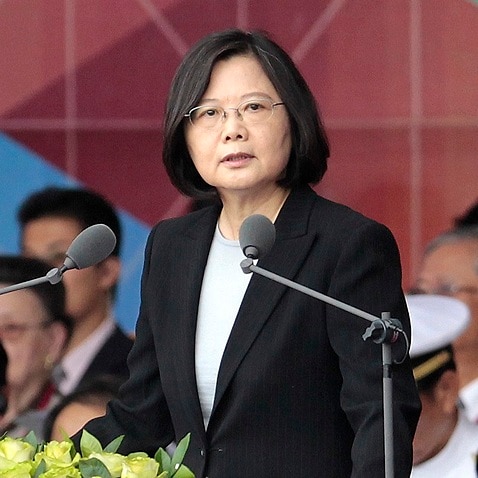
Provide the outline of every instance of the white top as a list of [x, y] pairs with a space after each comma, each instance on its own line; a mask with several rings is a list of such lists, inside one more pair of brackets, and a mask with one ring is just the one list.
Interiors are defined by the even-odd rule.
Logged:
[[61, 394], [66, 395], [72, 392], [76, 387], [91, 363], [102, 347], [113, 333], [115, 329], [115, 322], [110, 315], [106, 320], [78, 346], [65, 355], [60, 364], [62, 376], [65, 375], [56, 383]]
[[207, 428], [213, 405], [218, 373], [223, 353], [238, 311], [252, 274], [245, 274], [239, 265], [244, 258], [239, 242], [225, 239], [216, 225], [216, 229], [209, 254], [202, 285], [197, 322], [195, 358], [196, 377], [199, 396], [205, 428]]
[[458, 421], [454, 431], [445, 447], [435, 456], [428, 460], [412, 468], [411, 478], [477, 478], [476, 457], [476, 453], [478, 449], [478, 426], [469, 422], [464, 414], [460, 412]]

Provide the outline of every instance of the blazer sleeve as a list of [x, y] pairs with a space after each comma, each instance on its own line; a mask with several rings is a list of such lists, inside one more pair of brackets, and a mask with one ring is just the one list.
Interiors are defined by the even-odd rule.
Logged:
[[[384, 444], [383, 409], [382, 346], [370, 340], [365, 341], [362, 337], [370, 322], [328, 305], [327, 324], [330, 342], [338, 356], [343, 382], [341, 393], [341, 403], [355, 434], [352, 450], [353, 477], [384, 477], [383, 451]], [[401, 286], [401, 268], [398, 248], [390, 231], [385, 226], [368, 220], [343, 237], [339, 255], [330, 283], [329, 295], [379, 317], [384, 312], [389, 312], [392, 317], [400, 320], [406, 335], [410, 339], [410, 322]], [[394, 447], [395, 477], [409, 477], [412, 461], [412, 443], [420, 408], [420, 403], [408, 357], [403, 362], [392, 366]], [[402, 336], [393, 348], [395, 358], [406, 353], [406, 342]]]
[[[165, 447], [175, 438], [168, 408], [162, 387], [153, 335], [150, 322], [151, 318], [148, 313], [147, 300], [143, 297], [145, 286], [149, 279], [149, 269], [154, 234], [151, 233], [146, 247], [144, 268], [142, 278], [142, 294], [140, 310], [136, 328], [136, 337], [127, 361], [129, 370], [129, 379], [120, 387], [119, 397], [109, 403], [107, 412], [105, 416], [91, 421], [86, 425], [86, 429], [100, 440], [103, 446], [120, 435], [125, 435], [119, 451], [123, 453], [129, 453], [135, 451], [144, 451], [153, 456], [159, 447]], [[79, 433], [73, 442], [79, 442]]]

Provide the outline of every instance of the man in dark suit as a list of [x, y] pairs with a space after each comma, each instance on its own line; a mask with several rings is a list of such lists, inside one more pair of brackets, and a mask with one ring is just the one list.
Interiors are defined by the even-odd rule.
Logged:
[[116, 235], [117, 243], [112, 255], [95, 266], [86, 269], [69, 271], [63, 278], [67, 295], [67, 311], [74, 321], [73, 334], [61, 364], [58, 380], [59, 391], [65, 395], [71, 393], [78, 387], [98, 375], [117, 375], [127, 378], [126, 359], [133, 342], [115, 323], [112, 313], [112, 304], [114, 297], [114, 291], [120, 275], [120, 265], [119, 254], [121, 238], [120, 222], [115, 210], [107, 200], [98, 194], [85, 189], [62, 188], [50, 187], [32, 194], [21, 206], [18, 215], [21, 228], [21, 248], [24, 255], [42, 259], [56, 267], [63, 263], [67, 249], [75, 237], [85, 228], [98, 223], [103, 223], [110, 227]]

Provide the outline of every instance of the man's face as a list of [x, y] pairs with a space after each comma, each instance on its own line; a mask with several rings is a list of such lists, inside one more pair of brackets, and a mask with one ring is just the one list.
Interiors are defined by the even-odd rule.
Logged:
[[[72, 218], [51, 216], [33, 220], [26, 224], [22, 233], [22, 251], [25, 256], [41, 259], [55, 267], [60, 267], [63, 263], [67, 249], [75, 238], [83, 229], [79, 223]], [[71, 270], [65, 273], [63, 279], [66, 291], [66, 309], [76, 323], [84, 318], [94, 309], [101, 291], [100, 266], [94, 266], [80, 270]]]
[[471, 317], [470, 324], [467, 329], [453, 344], [456, 350], [462, 347], [472, 347], [478, 349], [478, 241], [468, 240], [449, 244], [444, 244], [433, 250], [424, 257], [416, 286], [419, 291], [425, 293], [431, 293], [451, 296], [462, 301], [470, 307]]

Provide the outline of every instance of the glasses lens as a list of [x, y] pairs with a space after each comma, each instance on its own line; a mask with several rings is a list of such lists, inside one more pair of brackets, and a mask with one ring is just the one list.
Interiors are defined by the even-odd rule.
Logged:
[[245, 122], [250, 123], [261, 123], [266, 121], [272, 116], [273, 112], [273, 105], [272, 101], [265, 99], [254, 99], [243, 103], [238, 106], [238, 112]]
[[219, 107], [204, 106], [200, 106], [193, 109], [189, 114], [192, 124], [204, 128], [212, 128], [216, 126], [220, 121], [223, 115], [223, 110]]

